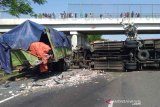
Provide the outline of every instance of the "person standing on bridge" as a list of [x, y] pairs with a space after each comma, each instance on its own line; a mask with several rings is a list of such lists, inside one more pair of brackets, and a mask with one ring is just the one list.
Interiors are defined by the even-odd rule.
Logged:
[[134, 15], [134, 12], [132, 11], [131, 16], [133, 19]]

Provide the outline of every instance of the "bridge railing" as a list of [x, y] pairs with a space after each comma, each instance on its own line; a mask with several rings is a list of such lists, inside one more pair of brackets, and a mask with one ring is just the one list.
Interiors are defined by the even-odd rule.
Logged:
[[[35, 14], [32, 16], [26, 15], [22, 15], [18, 18], [43, 18], [56, 19], [67, 19], [78, 18], [76, 19], [83, 18], [91, 18], [89, 19], [96, 18], [102, 19], [105, 18], [123, 18], [121, 17], [128, 18], [160, 18], [160, 12], [158, 13], [134, 13], [130, 12], [118, 13], [86, 13], [88, 12], [84, 13], [75, 13], [67, 12], [64, 12], [60, 13], [43, 13]], [[0, 14], [0, 19], [17, 19], [17, 17], [12, 16], [7, 14], [8, 15], [3, 15], [3, 13]]]
[[[160, 13], [153, 13], [155, 14], [149, 13], [132, 13], [134, 14], [130, 13], [53, 13], [55, 14], [48, 13], [47, 15], [43, 14], [37, 14], [33, 16], [25, 15], [20, 16], [19, 18], [42, 18], [57, 19], [64, 19], [79, 18], [77, 19], [82, 18], [97, 18], [101, 19], [106, 18], [123, 18], [121, 17], [128, 18], [160, 18]], [[8, 16], [0, 15], [0, 19], [17, 19], [17, 17], [14, 17], [10, 15]]]
[[[160, 12], [158, 11], [160, 6], [160, 4], [103, 4], [82, 4], [70, 4], [69, 2], [68, 6], [68, 10], [67, 11], [63, 11], [60, 13], [53, 12], [45, 13], [37, 13], [32, 16], [26, 15], [21, 15], [20, 18], [44, 18], [57, 19], [61, 19], [78, 18], [100, 18], [98, 19], [105, 18], [123, 18], [121, 17], [130, 18], [160, 18]], [[7, 14], [6, 12], [0, 12], [0, 19], [12, 18], [18, 18]]]
[[155, 14], [151, 13], [55, 13], [57, 14], [53, 14], [47, 15], [37, 14], [36, 16], [32, 16], [32, 18], [48, 18], [57, 19], [61, 19], [76, 18], [123, 18], [121, 17], [130, 18], [160, 18], [160, 13], [153, 13]]

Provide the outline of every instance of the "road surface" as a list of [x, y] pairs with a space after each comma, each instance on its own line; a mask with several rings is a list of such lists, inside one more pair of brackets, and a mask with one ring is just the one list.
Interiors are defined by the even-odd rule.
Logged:
[[4, 102], [0, 104], [0, 107], [159, 107], [160, 103], [160, 71], [134, 71], [136, 72], [119, 73], [113, 72], [113, 74], [116, 78], [109, 82], [105, 76], [100, 76], [96, 78], [95, 78], [91, 81], [86, 83], [74, 86], [60, 89], [51, 89], [40, 91], [27, 95], [21, 95], [14, 98], [10, 100]]

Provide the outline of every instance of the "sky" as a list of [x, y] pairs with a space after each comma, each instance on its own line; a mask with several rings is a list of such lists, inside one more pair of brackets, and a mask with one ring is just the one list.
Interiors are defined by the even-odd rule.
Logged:
[[[97, 5], [99, 6], [93, 5], [72, 5], [75, 4], [145, 4], [160, 4], [160, 0], [47, 0], [47, 3], [43, 5], [40, 6], [36, 4], [31, 5], [33, 6], [33, 10], [38, 13], [44, 13], [42, 12], [50, 13], [54, 12], [56, 13], [60, 13], [64, 11], [73, 11], [79, 13], [82, 11], [87, 11], [98, 12], [96, 11], [104, 12], [108, 11], [117, 13], [115, 12], [128, 11], [128, 10], [133, 11], [144, 12], [144, 13], [151, 12], [151, 10], [149, 9], [148, 11], [148, 8], [152, 8], [151, 6], [132, 6], [131, 7], [123, 6], [124, 5], [117, 7], [105, 5]], [[116, 40], [125, 40], [126, 38], [126, 36], [124, 35], [113, 35], [108, 34], [101, 36], [105, 39]], [[139, 35], [139, 37], [143, 39], [154, 38], [160, 38], [160, 34], [156, 35], [149, 35], [144, 34], [146, 35]], [[159, 6], [157, 7], [155, 6], [154, 12], [156, 13], [159, 8]], [[126, 8], [127, 10], [125, 10]]]
[[[75, 7], [70, 4], [145, 4], [143, 3], [148, 4], [160, 4], [160, 0], [47, 0], [47, 3], [45, 5], [41, 5], [41, 6], [33, 4], [34, 11], [37, 12], [60, 12], [70, 10], [77, 10], [79, 6]], [[94, 5], [93, 7], [92, 5], [93, 8], [91, 8], [91, 6], [90, 5], [89, 8], [93, 9], [94, 9]], [[138, 7], [134, 7], [132, 8], [136, 8]], [[123, 7], [118, 8], [120, 9]], [[113, 9], [113, 8], [114, 7], [110, 8]], [[96, 8], [97, 10], [99, 9], [97, 8]]]

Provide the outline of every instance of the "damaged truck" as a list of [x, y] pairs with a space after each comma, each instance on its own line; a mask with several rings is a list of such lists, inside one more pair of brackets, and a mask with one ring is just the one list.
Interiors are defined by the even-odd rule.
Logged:
[[105, 40], [101, 41], [96, 41], [90, 44], [90, 48], [86, 49], [83, 48], [85, 47], [81, 47], [81, 49], [75, 50], [73, 56], [73, 65], [77, 65], [77, 63], [81, 63], [79, 64], [84, 65], [86, 66], [79, 66], [81, 67], [104, 70], [109, 69], [114, 69], [126, 71], [138, 70], [142, 70], [145, 68], [151, 68], [151, 67], [159, 69], [160, 67], [160, 39], [149, 39], [141, 40], [137, 39], [138, 34], [137, 33], [137, 28], [134, 23], [125, 24], [121, 23], [123, 26], [127, 37], [125, 41], [109, 41]]
[[[46, 68], [49, 68], [45, 70], [64, 70], [68, 69], [66, 68], [67, 63], [64, 59], [71, 54], [71, 45], [69, 40], [64, 33], [51, 28], [47, 28], [42, 25], [36, 23], [29, 20], [28, 20], [23, 23], [15, 27], [11, 30], [9, 32], [5, 33], [1, 36], [0, 37], [0, 64], [2, 68], [6, 73], [10, 73], [15, 69], [20, 69], [20, 70], [37, 67], [42, 65], [42, 67]], [[48, 48], [47, 52], [44, 48], [45, 45]], [[42, 44], [43, 46], [39, 45]], [[37, 44], [35, 45], [32, 44]]]

